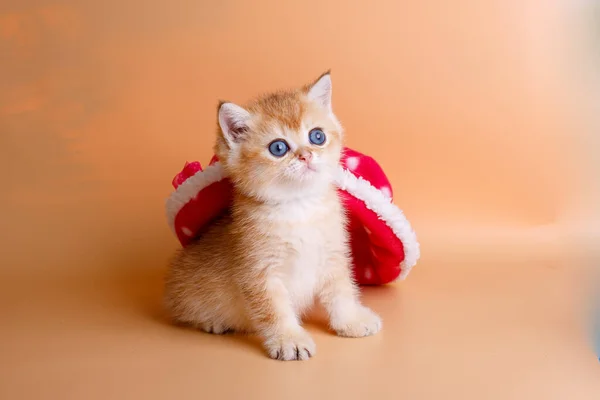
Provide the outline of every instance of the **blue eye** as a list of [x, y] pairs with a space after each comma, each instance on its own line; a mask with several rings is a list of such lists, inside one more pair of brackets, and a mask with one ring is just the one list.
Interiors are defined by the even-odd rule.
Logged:
[[271, 154], [276, 157], [281, 157], [285, 155], [289, 150], [289, 147], [287, 143], [283, 140], [279, 139], [274, 141], [270, 143], [268, 148]]
[[326, 137], [325, 133], [320, 129], [318, 128], [314, 128], [316, 129], [312, 129], [309, 133], [309, 139], [311, 143], [317, 145], [321, 145], [325, 143]]

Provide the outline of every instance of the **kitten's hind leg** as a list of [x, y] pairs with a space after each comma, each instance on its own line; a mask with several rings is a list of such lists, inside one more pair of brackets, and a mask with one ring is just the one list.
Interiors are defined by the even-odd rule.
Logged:
[[198, 327], [202, 331], [207, 333], [220, 335], [225, 334], [232, 333], [235, 331], [231, 328], [230, 328], [223, 324], [206, 322], [207, 323], [200, 323]]
[[207, 303], [203, 301], [187, 297], [176, 297], [168, 295], [165, 298], [165, 309], [172, 323], [181, 326], [200, 330], [207, 333], [216, 334], [223, 334], [233, 332], [237, 328], [233, 322], [225, 318], [217, 312], [222, 310], [213, 306], [209, 307]]

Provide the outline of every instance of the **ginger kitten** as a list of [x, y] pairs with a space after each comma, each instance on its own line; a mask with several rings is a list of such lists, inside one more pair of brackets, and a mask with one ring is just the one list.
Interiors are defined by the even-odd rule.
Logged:
[[196, 242], [178, 251], [171, 263], [167, 277], [165, 299], [169, 313], [175, 322], [197, 327], [207, 332], [219, 334], [228, 331], [255, 333], [259, 335], [269, 356], [281, 360], [305, 360], [316, 354], [315, 342], [301, 325], [301, 316], [319, 299], [328, 313], [331, 327], [339, 336], [360, 337], [375, 334], [381, 329], [381, 318], [360, 303], [357, 287], [352, 277], [344, 211], [332, 180], [340, 160], [342, 147], [342, 127], [332, 111], [331, 101], [332, 85], [330, 74], [326, 73], [312, 84], [293, 91], [278, 92], [258, 99], [244, 108], [225, 101], [218, 108], [218, 133], [215, 151], [234, 186], [234, 198], [231, 211], [210, 226]]

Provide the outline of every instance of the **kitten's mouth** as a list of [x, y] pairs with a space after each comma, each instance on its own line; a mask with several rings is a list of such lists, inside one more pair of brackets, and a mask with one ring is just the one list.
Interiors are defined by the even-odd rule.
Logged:
[[298, 165], [296, 165], [295, 172], [296, 177], [302, 180], [310, 179], [311, 178], [315, 175], [319, 173], [319, 170], [316, 165], [307, 163], [303, 163]]
[[317, 172], [317, 168], [313, 164], [305, 163], [304, 165], [303, 172], [309, 172], [307, 171]]

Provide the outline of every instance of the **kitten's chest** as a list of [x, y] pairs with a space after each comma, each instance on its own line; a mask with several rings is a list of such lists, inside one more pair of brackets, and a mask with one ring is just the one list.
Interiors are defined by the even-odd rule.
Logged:
[[328, 244], [325, 230], [313, 227], [303, 228], [299, 227], [288, 233], [286, 240], [286, 246], [288, 250], [284, 264], [282, 266], [282, 277], [290, 294], [292, 301], [298, 309], [302, 309], [311, 304], [314, 298], [315, 291], [322, 279], [326, 266]]
[[318, 264], [322, 262], [331, 238], [327, 236], [327, 229], [323, 226], [298, 226], [287, 231], [283, 238], [286, 244], [287, 248], [291, 250], [288, 256], [292, 262], [303, 264], [309, 263], [312, 264]]
[[274, 234], [292, 253], [305, 258], [318, 259], [322, 252], [338, 240], [340, 228], [343, 224], [342, 213], [337, 197], [333, 197], [320, 200], [307, 200], [303, 202], [297, 202], [281, 207], [271, 209], [268, 214], [266, 226], [270, 234]]
[[286, 253], [284, 263], [282, 267], [282, 274], [294, 303], [300, 308], [308, 305], [312, 302], [315, 292], [327, 273], [329, 255], [338, 248], [336, 222], [331, 218], [327, 218], [316, 223], [308, 224], [300, 224], [287, 230], [281, 237], [285, 243]]
[[300, 268], [308, 269], [307, 263], [311, 266], [323, 263], [327, 252], [338, 240], [339, 227], [342, 223], [339, 213], [335, 205], [318, 204], [313, 206], [312, 212], [304, 208], [286, 210], [288, 219], [282, 217], [276, 224], [276, 234], [288, 250], [288, 257], [290, 262]]
[[343, 214], [337, 197], [333, 196], [317, 201], [300, 202], [283, 207], [270, 209], [268, 214], [263, 214], [265, 223], [262, 227], [264, 234], [271, 238], [278, 254], [283, 257], [282, 262], [278, 267], [280, 275], [286, 286], [295, 305], [300, 309], [312, 302], [317, 287], [326, 273], [328, 256], [333, 251], [339, 251], [344, 242]]

